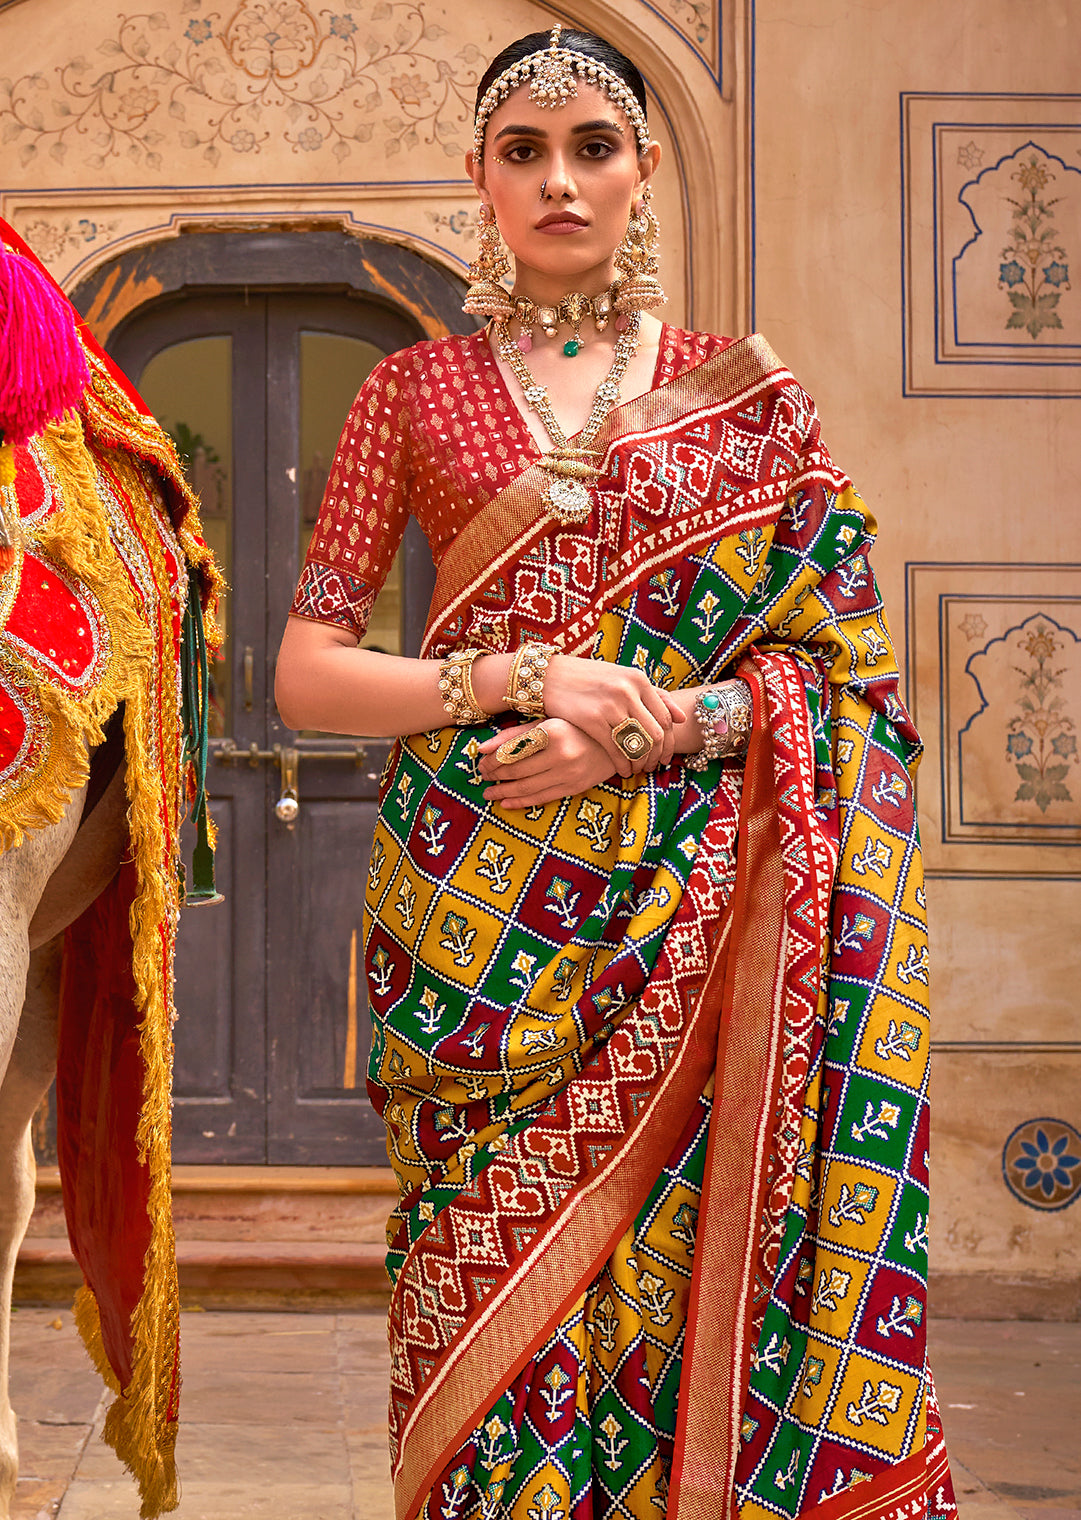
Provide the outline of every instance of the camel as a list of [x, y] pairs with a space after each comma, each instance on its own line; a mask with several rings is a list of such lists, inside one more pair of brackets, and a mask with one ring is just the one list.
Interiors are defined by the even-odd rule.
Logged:
[[176, 1507], [175, 1444], [179, 1389], [179, 1315], [170, 1191], [170, 1107], [173, 950], [180, 902], [179, 826], [188, 806], [199, 825], [202, 862], [209, 857], [205, 793], [207, 679], [203, 616], [221, 583], [199, 530], [198, 509], [171, 442], [12, 228], [0, 221], [0, 1520], [6, 1520], [18, 1476], [16, 1421], [8, 1396], [9, 1317], [15, 1259], [32, 1213], [36, 1178], [29, 1123], [55, 1074], [61, 1181], [71, 1243], [85, 1280], [75, 1304], [76, 1321], [92, 1359], [114, 1396], [104, 1436], [137, 1479], [145, 1520]]
[[34, 1209], [36, 1170], [30, 1136], [30, 1122], [56, 1071], [57, 1007], [64, 930], [89, 906], [115, 875], [127, 844], [123, 768], [116, 771], [91, 812], [85, 812], [87, 786], [77, 793], [59, 822], [28, 835], [21, 847], [0, 854], [0, 1515], [6, 1520], [18, 1473], [16, 1418], [8, 1399], [9, 1329], [12, 1282], [17, 1254]]

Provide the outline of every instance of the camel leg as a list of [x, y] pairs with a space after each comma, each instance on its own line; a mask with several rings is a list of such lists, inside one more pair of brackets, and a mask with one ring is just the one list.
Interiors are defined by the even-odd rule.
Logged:
[[[0, 1517], [7, 1517], [18, 1471], [16, 1419], [9, 1400], [8, 1383], [10, 1305], [15, 1259], [33, 1211], [35, 1194], [35, 1168], [29, 1132], [31, 1118], [51, 1078], [55, 1063], [55, 998], [61, 940], [52, 941], [36, 953], [32, 977], [28, 927], [48, 879], [72, 843], [81, 815], [84, 794], [80, 793], [57, 825], [27, 835], [20, 848], [0, 854], [0, 1148]], [[28, 1016], [25, 1030], [20, 1021], [25, 1000]], [[51, 999], [52, 1012], [43, 1006]]]

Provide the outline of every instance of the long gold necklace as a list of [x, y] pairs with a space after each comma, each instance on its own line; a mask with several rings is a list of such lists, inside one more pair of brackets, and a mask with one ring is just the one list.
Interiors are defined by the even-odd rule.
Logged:
[[570, 445], [552, 409], [547, 388], [535, 380], [517, 343], [510, 338], [504, 322], [496, 322], [495, 333], [500, 355], [512, 370], [521, 385], [527, 406], [538, 415], [554, 446], [537, 461], [549, 476], [545, 497], [546, 508], [564, 525], [585, 522], [592, 508], [590, 489], [599, 477], [601, 452], [592, 447], [605, 421], [619, 400], [620, 384], [638, 347], [640, 334], [640, 312], [629, 313], [627, 329], [616, 339], [612, 367], [597, 389], [589, 416], [575, 447]]

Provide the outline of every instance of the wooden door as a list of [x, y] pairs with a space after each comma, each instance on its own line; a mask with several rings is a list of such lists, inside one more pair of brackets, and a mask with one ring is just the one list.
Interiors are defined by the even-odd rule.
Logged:
[[[374, 824], [378, 778], [388, 747], [385, 742], [287, 730], [273, 704], [273, 662], [340, 428], [357, 389], [378, 359], [419, 336], [409, 320], [388, 308], [343, 296], [278, 291], [189, 297], [158, 306], [125, 329], [110, 348], [179, 445], [203, 502], [205, 531], [230, 583], [223, 611], [226, 640], [212, 671], [213, 707], [209, 793], [219, 838], [216, 875], [226, 903], [183, 913], [178, 940], [174, 1156], [178, 1162], [378, 1164], [385, 1160], [382, 1125], [369, 1108], [364, 1083], [370, 1029], [361, 963], [362, 878]], [[368, 641], [392, 652], [416, 653], [434, 575], [426, 544], [413, 523], [374, 615]], [[283, 757], [300, 797], [295, 820], [275, 816], [283, 785]]]

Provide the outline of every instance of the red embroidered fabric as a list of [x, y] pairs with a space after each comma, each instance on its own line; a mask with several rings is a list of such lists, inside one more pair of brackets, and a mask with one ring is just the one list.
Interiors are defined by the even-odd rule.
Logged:
[[[446, 547], [472, 516], [537, 459], [539, 450], [502, 377], [484, 332], [422, 342], [387, 357], [373, 370], [358, 395], [346, 421], [333, 462], [323, 501], [290, 613], [346, 628], [360, 638], [365, 632], [375, 598], [387, 577], [410, 514], [419, 521], [437, 566]], [[664, 325], [654, 376], [654, 389], [712, 357], [733, 340]]]

